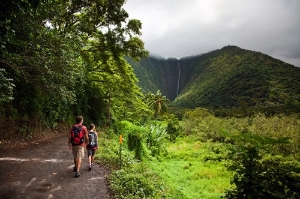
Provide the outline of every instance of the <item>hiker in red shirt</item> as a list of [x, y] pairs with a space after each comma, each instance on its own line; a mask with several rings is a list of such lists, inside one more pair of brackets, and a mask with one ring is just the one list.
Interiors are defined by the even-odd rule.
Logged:
[[80, 175], [80, 168], [82, 160], [84, 157], [84, 150], [85, 146], [88, 142], [88, 134], [86, 126], [84, 126], [82, 125], [83, 121], [83, 117], [81, 116], [77, 116], [76, 120], [76, 124], [71, 127], [70, 132], [68, 138], [68, 143], [70, 151], [72, 148], [73, 158], [74, 156], [74, 161], [75, 167], [74, 165], [73, 171], [76, 172], [75, 175], [75, 177], [79, 177]]

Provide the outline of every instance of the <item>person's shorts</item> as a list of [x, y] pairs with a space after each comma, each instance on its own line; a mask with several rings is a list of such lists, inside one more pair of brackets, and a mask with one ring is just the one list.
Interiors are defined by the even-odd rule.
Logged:
[[97, 150], [94, 149], [87, 149], [88, 156], [94, 156], [95, 155], [95, 151]]
[[82, 146], [72, 146], [72, 151], [74, 158], [79, 159], [83, 159], [84, 157], [84, 147]]

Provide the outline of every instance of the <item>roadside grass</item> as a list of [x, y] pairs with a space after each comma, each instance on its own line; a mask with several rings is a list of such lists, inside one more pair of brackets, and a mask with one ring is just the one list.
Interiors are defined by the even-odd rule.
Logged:
[[[156, 158], [146, 159], [141, 163], [135, 162], [132, 152], [128, 151], [126, 146], [123, 146], [122, 156], [123, 168], [118, 171], [119, 146], [117, 143], [117, 136], [113, 136], [114, 139], [103, 138], [103, 134], [100, 139], [104, 140], [102, 143], [100, 142], [99, 150], [96, 156], [97, 160], [107, 165], [113, 165], [116, 170], [109, 176], [111, 187], [116, 194], [116, 198], [139, 198], [125, 193], [120, 194], [120, 190], [124, 190], [124, 186], [127, 186], [127, 189], [133, 190], [132, 185], [124, 183], [133, 181], [143, 183], [135, 185], [141, 187], [144, 191], [148, 189], [151, 183], [160, 188], [159, 193], [154, 193], [152, 197], [146, 198], [171, 198], [192, 199], [196, 198], [207, 199], [213, 199], [220, 198], [227, 188], [231, 188], [230, 181], [233, 174], [226, 169], [226, 163], [225, 158], [227, 151], [226, 147], [224, 143], [200, 142], [196, 136], [178, 137], [175, 143], [170, 142], [166, 140], [165, 145], [167, 153]], [[145, 166], [147, 169], [147, 173], [153, 173], [152, 176], [145, 179]], [[143, 166], [133, 166], [137, 164], [143, 164]]]
[[[174, 143], [169, 143], [167, 147], [168, 155], [155, 161], [147, 161], [147, 165], [158, 174], [168, 186], [170, 193], [176, 192], [180, 192], [183, 198], [192, 199], [196, 198], [211, 199], [220, 198], [226, 189], [231, 187], [230, 182], [232, 175], [232, 173], [228, 171], [225, 166], [225, 161], [218, 158], [214, 160], [213, 157], [224, 156], [226, 153], [226, 149], [218, 154], [211, 154], [211, 147], [217, 147], [218, 143], [207, 142], [203, 143], [199, 141], [192, 141], [187, 138], [180, 138]], [[211, 155], [211, 159], [207, 159], [209, 153]]]

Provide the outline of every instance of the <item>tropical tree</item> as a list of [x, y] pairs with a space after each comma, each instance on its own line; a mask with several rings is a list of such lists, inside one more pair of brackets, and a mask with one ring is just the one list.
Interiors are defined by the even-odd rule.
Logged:
[[90, 82], [93, 86], [93, 90], [98, 90], [102, 99], [99, 98], [94, 100], [99, 100], [103, 102], [102, 112], [105, 112], [106, 117], [107, 125], [110, 126], [111, 120], [121, 120], [125, 119], [129, 121], [135, 120], [142, 117], [146, 115], [149, 111], [146, 104], [142, 100], [143, 95], [142, 94], [139, 87], [137, 85], [137, 79], [135, 75], [131, 66], [122, 58], [118, 59], [120, 60], [111, 59], [109, 71], [105, 71], [105, 64], [101, 67], [104, 70], [99, 69], [88, 72], [88, 77]]
[[167, 96], [162, 96], [162, 94], [159, 89], [156, 93], [157, 94], [150, 93], [150, 92], [145, 95], [144, 99], [146, 103], [147, 103], [150, 108], [150, 109], [154, 111], [154, 117], [157, 118], [158, 116], [163, 114], [167, 112], [168, 111], [168, 107], [167, 103], [171, 101], [165, 97]]
[[81, 52], [82, 56], [87, 64], [87, 71], [89, 78], [91, 89], [96, 89], [100, 95], [94, 99], [98, 98], [104, 106], [100, 113], [105, 114], [108, 126], [110, 125], [112, 117], [115, 119], [120, 116], [118, 109], [125, 113], [125, 110], [131, 107], [130, 103], [139, 101], [142, 108], [141, 100], [137, 100], [135, 96], [141, 96], [139, 89], [136, 85], [137, 80], [132, 70], [124, 60], [123, 58], [126, 54], [134, 59], [139, 59], [148, 55], [148, 51], [144, 50], [144, 43], [138, 37], [141, 33], [141, 21], [133, 19], [128, 20], [128, 13], [122, 7], [125, 2], [124, 0], [110, 1], [102, 1], [93, 0], [86, 2], [78, 1], [63, 3], [65, 2], [53, 2], [59, 6], [65, 6], [68, 8], [56, 13], [51, 20], [51, 24], [62, 32], [70, 32], [81, 38], [84, 43]]
[[75, 38], [71, 39], [60, 34], [54, 29], [46, 26], [47, 16], [48, 11], [45, 6], [48, 1], [23, 1], [4, 1], [1, 7], [0, 24], [1, 33], [0, 34], [1, 41], [0, 62], [0, 67], [6, 71], [7, 77], [15, 86], [11, 97], [15, 99], [9, 103], [2, 104], [8, 118], [16, 117], [21, 119], [29, 118], [32, 122], [36, 120], [45, 122], [50, 125], [56, 120], [65, 116], [68, 112], [66, 108], [70, 110], [70, 105], [77, 101], [74, 97], [75, 93], [72, 88], [78, 87], [79, 80], [83, 80], [80, 68], [79, 55], [80, 42]]

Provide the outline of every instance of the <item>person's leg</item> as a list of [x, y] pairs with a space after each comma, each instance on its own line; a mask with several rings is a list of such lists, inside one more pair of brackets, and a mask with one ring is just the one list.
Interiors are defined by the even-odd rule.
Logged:
[[88, 170], [90, 171], [92, 168], [91, 169], [92, 165], [91, 160], [91, 156], [89, 156], [89, 166]]
[[81, 164], [81, 158], [78, 158], [77, 161], [77, 172], [81, 171], [80, 170]]
[[88, 156], [88, 160], [90, 166], [91, 164], [91, 162], [92, 150], [90, 149], [87, 150]]
[[95, 154], [96, 150], [94, 149], [92, 152], [91, 163], [93, 166]]
[[91, 149], [87, 149], [88, 159], [89, 166], [88, 170], [91, 170]]
[[82, 160], [83, 157], [84, 159], [84, 147], [80, 146], [78, 146], [77, 156], [76, 161], [76, 166], [77, 170], [75, 176], [75, 177], [79, 177], [80, 175], [80, 171], [79, 173], [80, 169]]
[[76, 170], [75, 177], [79, 177], [80, 176], [80, 172], [79, 172], [81, 164], [81, 159], [80, 158], [76, 158], [76, 168], [75, 166]]
[[92, 155], [91, 158], [91, 165], [93, 165], [94, 159], [94, 155]]
[[77, 158], [79, 159], [76, 160], [77, 162], [78, 167], [77, 165], [77, 171], [79, 171], [81, 166], [82, 159], [84, 158], [84, 147], [78, 147], [78, 154]]
[[74, 164], [77, 171], [78, 165], [78, 158], [74, 158]]
[[78, 150], [76, 146], [72, 146], [72, 152], [74, 159], [73, 157], [74, 165], [73, 171], [76, 172], [77, 170], [77, 156]]

